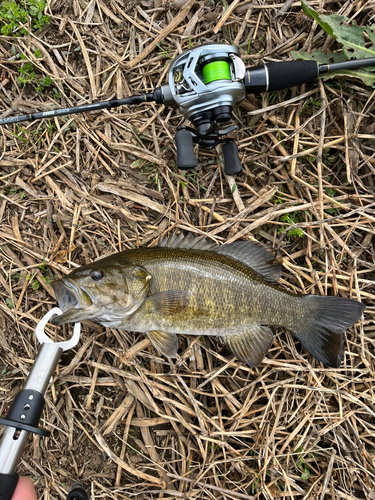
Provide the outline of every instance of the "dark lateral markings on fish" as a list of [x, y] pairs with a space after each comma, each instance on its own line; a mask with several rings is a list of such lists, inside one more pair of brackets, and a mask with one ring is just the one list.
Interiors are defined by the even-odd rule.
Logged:
[[332, 296], [298, 295], [282, 289], [276, 284], [281, 275], [282, 265], [265, 246], [247, 240], [219, 246], [193, 236], [180, 234], [161, 239], [158, 246], [121, 252], [76, 269], [67, 276], [52, 283], [59, 306], [63, 313], [51, 321], [56, 325], [89, 319], [106, 327], [145, 333], [157, 350], [169, 358], [176, 358], [178, 345], [177, 334], [217, 336], [239, 360], [253, 367], [261, 363], [272, 343], [274, 336], [269, 326], [279, 326], [289, 329], [312, 356], [330, 367], [338, 367], [343, 359], [344, 345], [343, 332], [359, 320], [365, 308], [364, 304], [350, 299]]

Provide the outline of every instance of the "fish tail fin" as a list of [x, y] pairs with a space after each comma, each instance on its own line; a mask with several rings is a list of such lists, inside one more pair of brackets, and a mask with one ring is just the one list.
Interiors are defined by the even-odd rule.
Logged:
[[[310, 295], [303, 297], [303, 307], [306, 312], [305, 317], [300, 319], [296, 325], [290, 328], [292, 332], [311, 355], [328, 366], [338, 368], [342, 362], [344, 351], [344, 341], [343, 332], [359, 320], [365, 308], [362, 303], [349, 299], [330, 296], [320, 296]], [[312, 321], [308, 321], [307, 317], [312, 318]]]

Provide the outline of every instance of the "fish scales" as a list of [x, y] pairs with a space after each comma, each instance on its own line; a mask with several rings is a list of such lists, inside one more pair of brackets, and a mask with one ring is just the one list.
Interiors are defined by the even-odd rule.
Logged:
[[197, 240], [193, 237], [179, 235], [161, 241], [158, 247], [125, 251], [97, 261], [73, 271], [65, 278], [51, 283], [63, 314], [51, 320], [56, 325], [89, 319], [108, 327], [145, 333], [157, 349], [167, 356], [172, 358], [177, 356], [178, 342], [176, 334], [200, 335], [216, 335], [241, 360], [252, 366], [258, 366], [273, 342], [273, 333], [268, 326], [281, 326], [289, 329], [312, 355], [328, 366], [338, 367], [344, 356], [343, 332], [360, 318], [366, 306], [356, 301], [339, 297], [299, 295], [280, 288], [276, 283], [281, 275], [281, 266], [268, 250], [253, 242], [235, 242], [227, 245], [215, 246], [203, 240]]

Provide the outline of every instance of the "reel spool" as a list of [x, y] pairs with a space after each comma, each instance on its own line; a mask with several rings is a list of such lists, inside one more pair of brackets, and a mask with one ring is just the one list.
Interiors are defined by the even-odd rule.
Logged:
[[212, 82], [220, 80], [231, 80], [229, 63], [225, 60], [219, 60], [217, 61], [209, 62], [203, 65], [202, 70], [203, 79], [205, 86]]

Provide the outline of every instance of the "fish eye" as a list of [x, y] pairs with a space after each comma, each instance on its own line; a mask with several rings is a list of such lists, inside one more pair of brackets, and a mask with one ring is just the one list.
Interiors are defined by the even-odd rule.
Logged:
[[98, 281], [103, 278], [103, 274], [102, 271], [98, 270], [96, 270], [92, 272], [90, 276], [94, 281]]

